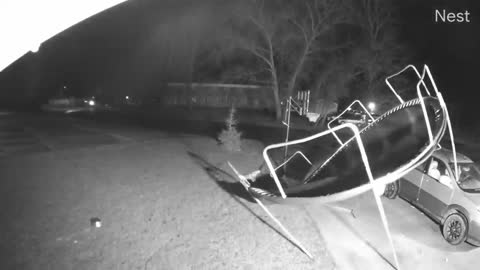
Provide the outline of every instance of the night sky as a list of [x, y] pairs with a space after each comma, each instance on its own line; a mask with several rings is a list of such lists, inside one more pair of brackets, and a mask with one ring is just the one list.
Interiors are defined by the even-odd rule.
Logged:
[[[479, 21], [480, 9], [479, 1], [417, 1], [404, 1], [405, 7], [403, 14], [405, 25], [405, 37], [415, 49], [415, 58], [418, 64], [425, 63], [429, 65], [438, 86], [447, 100], [452, 102], [456, 110], [462, 110], [462, 116], [468, 117], [476, 114], [474, 108], [478, 105], [478, 100], [474, 98], [478, 90], [477, 81], [480, 59], [480, 39], [479, 32], [480, 28]], [[470, 23], [443, 23], [435, 22], [434, 17], [435, 9], [441, 10], [445, 9], [452, 12], [463, 12], [467, 9], [470, 13]]]
[[[230, 1], [169, 1], [131, 0], [82, 22], [45, 42], [36, 54], [29, 53], [0, 74], [0, 96], [8, 96], [8, 92], [20, 88], [28, 95], [33, 96], [40, 91], [46, 94], [66, 83], [72, 90], [81, 91], [97, 87], [130, 89], [157, 88], [159, 79], [166, 75], [171, 80], [182, 80], [181, 74], [189, 67], [182, 66], [182, 59], [185, 55], [183, 45], [188, 43], [191, 35], [199, 35], [207, 39], [215, 39], [214, 27], [221, 16], [227, 16], [231, 10]], [[479, 26], [480, 6], [479, 1], [399, 0], [402, 5], [403, 35], [413, 49], [412, 55], [417, 65], [425, 63], [429, 65], [440, 89], [448, 101], [455, 103], [457, 112], [461, 110], [466, 115], [473, 115], [478, 100], [472, 97], [478, 92], [478, 63], [480, 63], [480, 45]], [[470, 11], [470, 23], [439, 23], [434, 21], [435, 9], [457, 12]], [[166, 56], [162, 46], [170, 46]], [[167, 57], [172, 62], [178, 64], [166, 63]]]

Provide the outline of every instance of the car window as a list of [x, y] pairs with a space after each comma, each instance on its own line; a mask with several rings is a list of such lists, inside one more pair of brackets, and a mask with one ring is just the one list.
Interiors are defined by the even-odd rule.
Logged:
[[427, 171], [427, 174], [433, 178], [437, 180], [440, 180], [440, 177], [443, 175], [449, 176], [449, 173], [446, 164], [442, 161], [434, 157], [433, 157], [430, 162], [429, 167]]
[[[457, 182], [462, 190], [469, 192], [476, 192], [476, 193], [480, 192], [480, 170], [474, 163], [470, 162], [463, 163], [458, 163], [459, 177]], [[453, 171], [455, 169], [454, 165], [452, 162], [450, 165]]]

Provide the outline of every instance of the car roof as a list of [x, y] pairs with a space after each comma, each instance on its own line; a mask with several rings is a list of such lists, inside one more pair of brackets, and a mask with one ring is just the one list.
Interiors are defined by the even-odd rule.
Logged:
[[[437, 150], [432, 155], [448, 163], [453, 163], [454, 161], [453, 151], [449, 150], [451, 149], [442, 148]], [[467, 163], [472, 163], [473, 161], [469, 158], [463, 154], [456, 152], [457, 160], [458, 163], [462, 163], [460, 162]]]

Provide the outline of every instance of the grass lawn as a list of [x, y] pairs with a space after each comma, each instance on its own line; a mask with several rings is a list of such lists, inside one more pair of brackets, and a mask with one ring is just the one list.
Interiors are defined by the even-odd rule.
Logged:
[[[241, 170], [248, 172], [256, 168], [261, 162], [260, 152], [262, 145], [249, 140], [241, 153], [226, 152], [212, 139], [197, 136], [165, 137], [146, 142], [127, 142], [88, 148], [40, 153], [0, 160], [1, 220], [1, 269], [333, 269], [334, 263], [326, 250], [321, 236], [312, 226], [312, 222], [302, 209], [272, 206], [271, 210], [305, 243], [317, 259], [312, 261], [276, 231], [274, 223], [262, 212], [258, 205], [252, 203], [232, 177], [225, 161], [230, 160]], [[91, 227], [90, 220], [93, 216], [100, 218], [103, 225], [99, 228]]]

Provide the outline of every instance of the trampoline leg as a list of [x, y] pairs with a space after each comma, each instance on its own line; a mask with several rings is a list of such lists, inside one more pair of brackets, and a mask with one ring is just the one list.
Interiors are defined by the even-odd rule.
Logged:
[[395, 248], [393, 243], [393, 239], [390, 232], [387, 220], [384, 209], [383, 204], [381, 200], [381, 194], [376, 193], [374, 188], [371, 190], [373, 191], [376, 202], [381, 218], [382, 222], [388, 238], [389, 240], [390, 245], [393, 252], [394, 259], [396, 267], [397, 270], [400, 270], [400, 266]]
[[228, 164], [237, 176], [240, 181], [250, 195], [261, 207], [270, 217], [281, 229], [287, 236], [291, 242], [292, 242], [304, 253], [311, 259], [313, 260], [313, 257], [310, 252], [304, 248], [302, 244], [283, 226], [279, 220], [275, 218], [271, 212], [268, 209], [259, 199], [252, 195], [248, 189], [250, 185], [244, 182], [248, 182], [245, 176], [241, 175], [236, 169], [230, 162], [227, 162]]
[[305, 249], [301, 243], [282, 225], [280, 221], [273, 216], [273, 215], [263, 203], [257, 198], [253, 196], [252, 196], [254, 199], [270, 217], [282, 230], [299, 249], [304, 253], [311, 259], [313, 259], [313, 257], [309, 251]]

